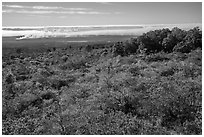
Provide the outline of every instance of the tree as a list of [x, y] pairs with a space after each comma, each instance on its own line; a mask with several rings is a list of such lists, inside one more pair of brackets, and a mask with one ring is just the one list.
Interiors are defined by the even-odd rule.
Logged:
[[172, 52], [174, 47], [177, 43], [177, 39], [171, 34], [170, 34], [165, 38], [163, 39], [162, 43], [162, 47], [165, 52]]
[[139, 45], [139, 43], [135, 40], [137, 39], [131, 39], [123, 43], [124, 49], [125, 54], [128, 55], [132, 54], [137, 52]]
[[174, 27], [171, 32], [171, 34], [175, 39], [177, 43], [183, 41], [184, 37], [186, 36], [187, 32], [176, 27]]
[[198, 47], [202, 48], [202, 32], [198, 29], [200, 28], [196, 27], [192, 29], [188, 31], [188, 32], [184, 39], [185, 41], [193, 44], [195, 48], [199, 48]]
[[114, 44], [113, 47], [113, 53], [115, 56], [119, 55], [124, 56], [125, 54], [123, 44], [122, 42], [118, 42]]
[[177, 43], [177, 45], [173, 48], [173, 52], [174, 51], [185, 53], [188, 53], [192, 51], [190, 50], [194, 50], [199, 47], [200, 48], [202, 48], [202, 32], [198, 29], [200, 28], [196, 27], [188, 31], [187, 32], [185, 36], [181, 42]]
[[161, 51], [163, 47], [162, 48], [163, 39], [167, 37], [170, 33], [171, 32], [168, 28], [166, 29], [151, 31], [148, 32], [143, 34], [142, 36], [138, 37], [138, 39], [140, 43], [140, 48], [138, 49], [142, 50], [146, 50], [145, 52], [149, 53], [153, 53]]

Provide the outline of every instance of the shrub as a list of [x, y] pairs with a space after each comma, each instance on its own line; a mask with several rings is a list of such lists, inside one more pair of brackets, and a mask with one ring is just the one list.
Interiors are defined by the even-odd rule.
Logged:
[[196, 27], [188, 31], [186, 35], [181, 42], [180, 42], [175, 46], [173, 50], [178, 52], [187, 53], [191, 52], [191, 50], [194, 50], [199, 47], [202, 48], [202, 34], [198, 27]]
[[176, 27], [171, 30], [171, 31], [168, 29], [164, 29], [160, 30], [150, 31], [138, 37], [122, 43], [121, 42], [115, 43], [113, 52], [116, 56], [119, 55], [123, 56], [131, 54], [136, 53], [139, 51], [142, 53], [156, 53], [162, 51], [170, 53], [170, 52], [175, 51], [179, 52], [188, 53], [192, 50], [194, 50], [199, 47], [201, 48], [202, 42], [202, 34], [198, 27], [195, 28], [188, 31], [184, 31]]
[[15, 77], [17, 81], [23, 81], [30, 78], [30, 69], [26, 66], [22, 64], [18, 64], [17, 66], [13, 67], [12, 66], [12, 70], [11, 68], [13, 74]]
[[94, 49], [93, 48], [91, 45], [87, 45], [85, 48], [85, 51], [90, 52]]
[[165, 38], [163, 39], [162, 46], [164, 51], [167, 52], [172, 52], [174, 47], [177, 43], [177, 39], [172, 35], [170, 34]]
[[139, 46], [138, 42], [134, 39], [130, 39], [129, 41], [126, 41], [123, 43], [125, 55], [129, 55], [132, 54], [137, 53], [137, 51]]
[[59, 65], [59, 68], [63, 70], [67, 70], [68, 68], [68, 70], [75, 69], [73, 70], [84, 68], [86, 67], [87, 60], [83, 58], [78, 58], [80, 59], [73, 59], [69, 61], [68, 60], [65, 64]]
[[5, 120], [2, 120], [2, 134], [5, 135], [31, 135], [40, 134], [40, 132], [38, 132], [38, 128], [42, 127], [41, 126], [40, 110], [36, 107], [31, 107], [33, 108], [28, 108], [30, 109], [26, 111], [20, 116], [22, 117], [10, 117]]
[[12, 84], [15, 80], [15, 79], [14, 75], [10, 74], [8, 74], [5, 79], [5, 82], [8, 84]]
[[182, 67], [183, 75], [188, 78], [189, 77], [195, 78], [196, 77], [203, 74], [202, 73], [201, 67], [200, 69], [198, 66], [197, 66], [193, 64], [186, 64]]
[[130, 68], [129, 70], [132, 75], [135, 76], [141, 75], [140, 69], [137, 67], [133, 67], [135, 68]]
[[197, 111], [197, 108], [194, 106], [187, 103], [185, 97], [181, 97], [179, 95], [177, 99], [170, 102], [169, 101], [168, 107], [165, 108], [163, 112], [164, 114], [162, 122], [162, 126], [167, 126], [165, 127], [171, 128], [175, 126], [175, 125], [180, 126], [181, 126], [187, 121], [194, 121], [195, 119], [195, 115]]
[[[163, 116], [162, 117], [162, 121], [161, 125], [171, 129], [173, 128], [173, 130], [175, 126], [180, 127], [182, 127], [184, 123], [188, 121], [188, 122], [195, 121], [196, 118], [198, 118], [197, 113], [200, 112], [201, 112], [201, 104], [199, 103], [201, 98], [201, 88], [198, 84], [190, 82], [182, 82], [177, 81], [177, 84], [175, 84], [169, 87], [167, 87], [164, 85], [163, 84], [165, 94], [167, 94], [169, 92], [174, 92], [170, 94], [172, 95], [167, 95], [167, 98], [160, 108], [162, 109]], [[164, 94], [158, 101], [162, 101], [160, 99], [165, 99]]]
[[19, 54], [23, 52], [23, 49], [21, 48], [17, 48], [16, 51], [17, 54]]
[[58, 76], [54, 76], [50, 78], [49, 77], [48, 82], [49, 84], [52, 88], [60, 90], [61, 88], [61, 87], [65, 86], [69, 86], [70, 83], [75, 82], [76, 78], [75, 80], [75, 77], [71, 76], [62, 78]]
[[114, 56], [120, 55], [123, 56], [125, 55], [124, 46], [122, 42], [118, 42], [113, 45], [113, 50], [112, 51]]
[[60, 58], [64, 61], [62, 62], [66, 62], [68, 60], [68, 56], [66, 55], [65, 55]]
[[167, 61], [171, 59], [167, 56], [168, 55], [162, 52], [159, 53], [147, 55], [144, 59], [145, 59], [145, 61], [150, 62], [154, 62]]
[[162, 43], [163, 39], [167, 37], [167, 36], [170, 32], [170, 30], [168, 29], [164, 29], [160, 30], [150, 31], [146, 33], [145, 33], [141, 36], [138, 37], [138, 40], [140, 44], [139, 49], [141, 50], [145, 50], [146, 53], [153, 53], [158, 52], [162, 50], [163, 50], [162, 47]]
[[178, 43], [173, 49], [173, 51], [177, 52], [188, 53], [192, 51], [190, 50], [196, 49], [192, 46], [195, 46], [193, 44], [188, 42], [188, 43], [181, 41], [183, 42]]
[[160, 75], [161, 76], [165, 76], [165, 77], [174, 75], [175, 71], [176, 70], [172, 67], [173, 68], [170, 68], [161, 72]]
[[195, 50], [185, 56], [187, 56], [189, 57], [185, 60], [190, 63], [194, 63], [196, 65], [200, 67], [202, 66], [202, 50], [198, 48], [199, 49]]

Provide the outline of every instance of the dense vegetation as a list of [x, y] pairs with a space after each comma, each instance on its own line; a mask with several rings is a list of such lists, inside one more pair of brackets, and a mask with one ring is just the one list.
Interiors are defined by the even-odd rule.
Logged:
[[137, 38], [134, 38], [128, 41], [124, 42], [120, 42], [114, 45], [115, 49], [114, 48], [114, 53], [121, 56], [128, 55], [134, 53], [157, 53], [161, 51], [163, 51], [169, 53], [173, 52], [173, 51], [177, 52], [188, 53], [198, 48], [202, 48], [202, 36], [201, 32], [198, 27], [196, 27], [187, 31], [182, 30], [176, 27], [177, 28], [174, 28], [170, 31], [168, 28], [166, 29], [152, 31], [145, 33]]
[[24, 49], [12, 49], [3, 51], [2, 74], [2, 134], [30, 135], [35, 134], [68, 134], [104, 134], [102, 135], [121, 134], [152, 134], [202, 134], [202, 38], [202, 32], [197, 28], [186, 31], [177, 28], [171, 30], [167, 29], [151, 31], [131, 40], [107, 45], [89, 45], [78, 48], [73, 47], [59, 48], [52, 48], [41, 51], [29, 52]]

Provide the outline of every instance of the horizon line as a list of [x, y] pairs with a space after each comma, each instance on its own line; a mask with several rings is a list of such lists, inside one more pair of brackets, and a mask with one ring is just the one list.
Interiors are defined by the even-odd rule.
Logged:
[[112, 27], [117, 26], [115, 27], [119, 26], [117, 27], [122, 26], [144, 26], [157, 25], [155, 26], [160, 25], [188, 25], [193, 24], [191, 25], [195, 24], [199, 24], [199, 25], [201, 24], [202, 26], [202, 23], [174, 23], [172, 24], [132, 24], [116, 25], [70, 25], [66, 26], [62, 25], [58, 25], [54, 26], [55, 25], [51, 26], [52, 25], [44, 26], [46, 25], [38, 26], [2, 26], [2, 28], [38, 28], [53, 27]]

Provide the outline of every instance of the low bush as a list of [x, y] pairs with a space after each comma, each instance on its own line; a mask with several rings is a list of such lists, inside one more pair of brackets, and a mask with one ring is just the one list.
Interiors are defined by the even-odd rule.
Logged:
[[58, 77], [54, 77], [53, 75], [53, 77], [48, 79], [48, 82], [51, 87], [55, 89], [60, 90], [61, 88], [61, 87], [65, 86], [69, 86], [70, 83], [75, 82], [75, 78], [73, 77], [63, 78], [65, 79]]
[[86, 60], [84, 59], [78, 59], [80, 60], [68, 61], [65, 63], [59, 66], [60, 69], [65, 70], [70, 70], [75, 69], [73, 70], [84, 68], [86, 67]]
[[153, 62], [166, 61], [170, 60], [170, 58], [164, 53], [160, 52], [160, 53], [149, 55], [148, 55], [143, 59], [148, 62]]
[[140, 71], [140, 68], [136, 67], [132, 68], [129, 69], [130, 73], [134, 76], [137, 76], [142, 75]]
[[165, 76], [166, 77], [174, 75], [174, 74], [176, 70], [174, 68], [170, 68], [166, 70], [165, 70], [160, 73], [161, 76]]

